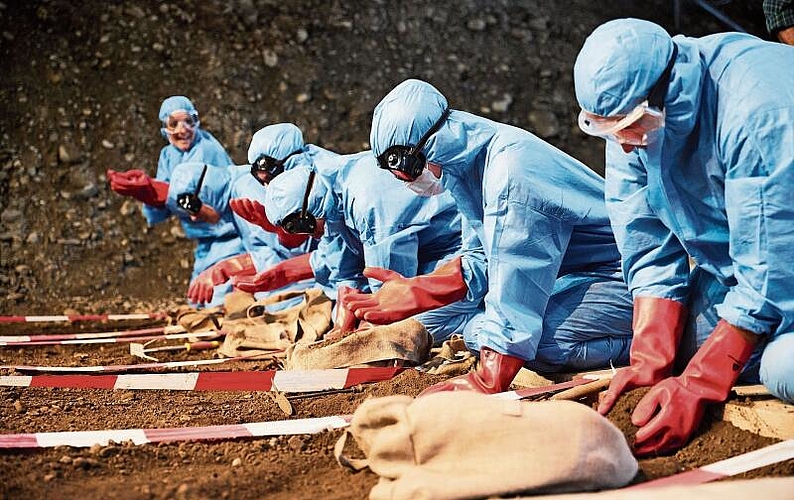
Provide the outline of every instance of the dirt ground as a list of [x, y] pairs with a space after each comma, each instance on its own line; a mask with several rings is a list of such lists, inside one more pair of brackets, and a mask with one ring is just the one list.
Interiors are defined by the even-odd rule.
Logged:
[[[154, 175], [158, 153], [163, 144], [156, 115], [161, 100], [172, 93], [189, 95], [200, 112], [203, 127], [215, 134], [237, 163], [244, 163], [250, 135], [266, 124], [290, 120], [301, 127], [308, 141], [346, 154], [366, 148], [372, 108], [396, 83], [411, 76], [426, 79], [444, 91], [454, 107], [527, 128], [602, 173], [602, 143], [577, 131], [571, 67], [585, 36], [601, 22], [618, 17], [642, 17], [658, 22], [674, 33], [672, 2], [591, 1], [545, 2], [538, 0], [379, 1], [257, 0], [157, 2], [159, 1], [0, 1], [0, 315], [161, 311], [182, 303], [192, 263], [192, 246], [174, 221], [147, 229], [136, 202], [117, 196], [107, 188], [104, 170], [141, 168]], [[364, 498], [377, 479], [371, 472], [352, 474], [338, 466], [330, 453], [338, 431], [313, 436], [203, 443], [132, 446], [119, 444], [93, 449], [54, 449], [0, 453], [0, 498], [276, 498]], [[1, 433], [152, 427], [179, 427], [274, 420], [286, 417], [264, 393], [132, 391], [0, 388]], [[711, 421], [699, 437], [675, 456], [643, 461], [640, 480], [667, 475], [765, 445], [770, 441]], [[363, 398], [398, 393], [413, 395], [438, 379], [409, 370], [398, 378], [349, 392], [291, 400], [299, 418], [352, 413]], [[0, 348], [0, 364], [81, 365], [134, 363], [123, 345]], [[720, 7], [753, 33], [765, 38], [760, 2], [731, 2]], [[696, 37], [725, 30], [716, 20], [686, 2], [680, 30]], [[118, 325], [93, 323], [84, 325], [0, 325], [0, 335], [104, 330]], [[791, 461], [759, 474], [794, 474]], [[268, 369], [267, 363], [251, 362], [221, 369]], [[171, 360], [187, 359], [184, 354], [162, 357]]]

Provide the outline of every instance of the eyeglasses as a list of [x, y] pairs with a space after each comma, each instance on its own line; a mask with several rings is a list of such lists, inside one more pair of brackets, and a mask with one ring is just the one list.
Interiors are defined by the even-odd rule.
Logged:
[[308, 212], [308, 202], [315, 177], [316, 172], [312, 170], [309, 175], [307, 186], [305, 191], [301, 210], [288, 215], [282, 220], [281, 225], [284, 230], [291, 234], [314, 234], [317, 228], [317, 220], [314, 215]]
[[406, 180], [402, 177], [406, 176], [413, 180], [417, 179], [422, 173], [425, 167], [427, 161], [425, 155], [421, 152], [424, 147], [431, 136], [439, 130], [450, 114], [450, 109], [446, 108], [438, 119], [433, 125], [420, 139], [415, 146], [394, 145], [389, 148], [377, 158], [380, 168], [388, 170], [396, 174], [402, 180]]
[[183, 110], [177, 110], [170, 114], [163, 122], [163, 129], [169, 134], [175, 134], [177, 131], [181, 123], [187, 130], [193, 130], [199, 122], [198, 115], [195, 113], [189, 113]]
[[207, 165], [205, 163], [196, 188], [194, 192], [185, 192], [178, 195], [176, 199], [178, 206], [193, 216], [197, 215], [203, 206], [203, 202], [199, 199], [198, 195], [202, 187], [207, 169]]
[[[578, 119], [578, 124], [581, 130], [589, 135], [617, 141], [624, 144], [643, 146], [647, 145], [647, 134], [664, 126], [665, 121], [664, 102], [669, 86], [671, 72], [677, 56], [677, 47], [674, 43], [671, 58], [660, 77], [651, 89], [647, 99], [638, 105], [627, 114], [610, 117], [603, 117], [581, 109]], [[639, 125], [645, 133], [631, 141], [624, 136], [618, 137], [616, 134], [635, 124]]]
[[265, 154], [260, 155], [251, 165], [251, 174], [263, 185], [268, 183], [273, 180], [276, 176], [284, 172], [284, 165], [288, 158], [301, 152], [300, 150], [296, 150], [280, 160]]

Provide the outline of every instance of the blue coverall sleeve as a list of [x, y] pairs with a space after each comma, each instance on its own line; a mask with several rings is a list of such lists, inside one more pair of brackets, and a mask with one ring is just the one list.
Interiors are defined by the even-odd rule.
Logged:
[[722, 304], [717, 307], [718, 315], [733, 325], [761, 334], [772, 333], [785, 321], [790, 329], [794, 307], [794, 267], [792, 263], [794, 259], [794, 208], [790, 191], [794, 183], [794, 118], [790, 107], [764, 112], [756, 111], [752, 119], [737, 127], [720, 144], [722, 151], [730, 155], [726, 160], [725, 202], [729, 228], [730, 251], [737, 283], [729, 289]]
[[289, 257], [288, 255], [279, 253], [276, 249], [278, 243], [276, 235], [268, 232], [258, 226], [252, 224], [235, 214], [234, 221], [243, 242], [244, 247], [251, 257], [257, 272], [261, 272], [266, 270]]
[[325, 231], [316, 250], [311, 254], [310, 263], [316, 280], [325, 290], [327, 294], [343, 285], [368, 291], [367, 283], [362, 273], [364, 265], [363, 250], [360, 243], [351, 235], [349, 230], [341, 220], [337, 221], [326, 220]]
[[488, 172], [483, 191], [483, 246], [488, 259], [488, 291], [485, 297], [485, 311], [480, 334], [481, 344], [502, 353], [528, 360], [534, 360], [542, 334], [544, 314], [572, 232], [572, 227], [556, 216], [544, 212], [533, 206], [531, 196], [514, 196], [515, 192], [531, 190], [521, 172], [527, 166], [521, 151], [514, 150], [493, 160]]
[[462, 246], [459, 254], [461, 257], [461, 265], [463, 277], [468, 289], [467, 293], [466, 300], [470, 302], [478, 302], [482, 300], [487, 292], [488, 288], [487, 263], [482, 243], [476, 233], [463, 216], [461, 227]]
[[[415, 226], [411, 226], [400, 229], [396, 227], [390, 235], [378, 235], [369, 242], [363, 242], [364, 256], [364, 262], [367, 267], [380, 267], [395, 271], [407, 277], [417, 276], [418, 268], [419, 239], [417, 232], [422, 228]], [[381, 283], [376, 280], [369, 283], [373, 291], [380, 288]]]
[[687, 253], [676, 236], [657, 216], [648, 201], [649, 190], [646, 171], [636, 153], [625, 154], [617, 142], [607, 141], [607, 169], [605, 186], [606, 206], [616, 241], [622, 257], [623, 275], [634, 296], [650, 296], [685, 302], [687, 297], [689, 265]]
[[[169, 218], [173, 214], [167, 206], [159, 207], [143, 204], [141, 210], [149, 226], [153, 226]], [[158, 160], [158, 164], [155, 179], [164, 182], [170, 182], [171, 172], [175, 165], [171, 165], [167, 157], [165, 147], [161, 152]]]

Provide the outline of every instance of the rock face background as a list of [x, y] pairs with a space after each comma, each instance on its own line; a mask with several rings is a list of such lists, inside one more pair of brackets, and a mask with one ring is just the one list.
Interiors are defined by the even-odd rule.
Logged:
[[[263, 125], [291, 120], [303, 129], [307, 141], [347, 154], [367, 148], [371, 111], [380, 98], [405, 77], [427, 79], [444, 92], [454, 107], [526, 128], [602, 172], [602, 143], [578, 132], [571, 68], [586, 34], [606, 19], [635, 16], [650, 19], [673, 31], [673, 2], [496, 0], [416, 1], [261, 0], [156, 2], [52, 1], [7, 1], [0, 4], [0, 310], [4, 314], [54, 313], [69, 307], [91, 311], [132, 309], [184, 296], [192, 260], [192, 246], [174, 221], [147, 229], [137, 202], [117, 196], [107, 186], [104, 170], [141, 168], [153, 175], [161, 146], [157, 113], [162, 98], [175, 94], [189, 95], [200, 112], [203, 125], [223, 143], [236, 163], [244, 163], [251, 134]], [[760, 2], [736, 2], [720, 7], [751, 31], [765, 38]], [[693, 37], [725, 30], [715, 19], [686, 4], [681, 30]]]

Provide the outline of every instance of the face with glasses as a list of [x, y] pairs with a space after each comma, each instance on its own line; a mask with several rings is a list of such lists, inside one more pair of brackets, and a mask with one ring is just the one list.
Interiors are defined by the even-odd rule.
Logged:
[[195, 113], [191, 114], [184, 110], [176, 110], [167, 117], [163, 122], [163, 131], [166, 135], [170, 143], [182, 151], [187, 151], [194, 141], [196, 129], [199, 123], [198, 117]]

